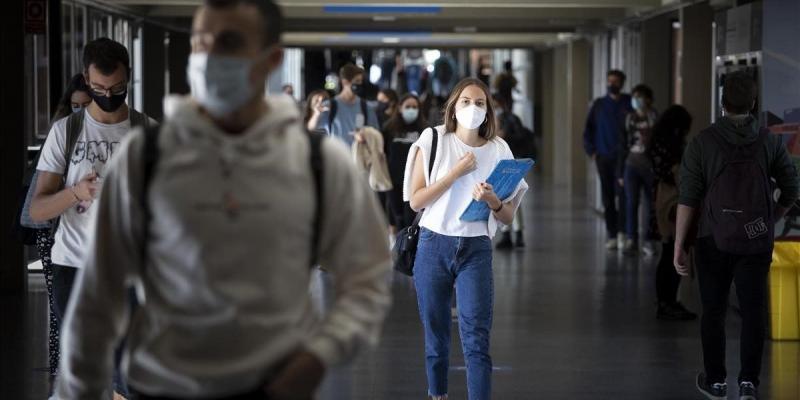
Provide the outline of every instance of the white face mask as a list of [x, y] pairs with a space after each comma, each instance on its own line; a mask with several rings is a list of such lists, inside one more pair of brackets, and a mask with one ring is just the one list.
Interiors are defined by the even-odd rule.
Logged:
[[419, 113], [419, 110], [415, 108], [406, 108], [401, 111], [402, 117], [404, 121], [406, 124], [410, 124], [416, 121], [418, 117]]
[[471, 105], [461, 109], [456, 112], [456, 118], [458, 123], [464, 128], [472, 130], [479, 128], [486, 118], [486, 110], [475, 105]]
[[187, 70], [188, 79], [193, 97], [213, 116], [219, 118], [229, 115], [243, 107], [254, 96], [254, 90], [249, 79], [252, 61], [244, 58], [213, 55], [206, 53], [194, 53], [190, 55]]

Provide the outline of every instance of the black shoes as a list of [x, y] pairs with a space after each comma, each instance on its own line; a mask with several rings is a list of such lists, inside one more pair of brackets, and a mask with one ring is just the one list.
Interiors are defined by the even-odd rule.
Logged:
[[516, 232], [516, 233], [514, 246], [520, 248], [525, 247], [525, 245], [523, 237], [523, 232], [521, 231], [520, 231]]
[[502, 232], [500, 241], [497, 243], [496, 248], [499, 249], [509, 249], [513, 248], [513, 244], [510, 232]]
[[696, 314], [689, 311], [679, 302], [672, 303], [660, 302], [657, 311], [657, 319], [669, 321], [685, 321], [694, 320], [698, 317]]
[[698, 373], [696, 381], [696, 386], [699, 391], [708, 399], [713, 400], [727, 400], [727, 384], [723, 382], [724, 383], [711, 383], [707, 382], [705, 373]]
[[755, 386], [752, 382], [744, 381], [739, 384], [739, 400], [758, 400], [757, 390]]

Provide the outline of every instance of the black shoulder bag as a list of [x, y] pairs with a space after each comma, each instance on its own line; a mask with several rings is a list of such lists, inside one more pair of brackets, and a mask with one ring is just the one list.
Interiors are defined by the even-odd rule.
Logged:
[[[411, 226], [405, 228], [398, 233], [396, 237], [396, 241], [392, 250], [393, 262], [393, 267], [396, 271], [409, 276], [413, 276], [413, 269], [416, 256], [420, 229], [419, 224], [425, 210], [421, 210], [416, 216]], [[438, 140], [438, 132], [435, 127], [431, 127], [433, 133], [432, 138], [431, 153], [428, 168], [429, 175], [432, 174], [437, 148]], [[432, 175], [429, 179], [433, 180]]]

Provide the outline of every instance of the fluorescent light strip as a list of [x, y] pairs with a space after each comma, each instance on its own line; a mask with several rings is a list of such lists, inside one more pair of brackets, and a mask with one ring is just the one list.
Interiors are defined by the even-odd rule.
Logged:
[[418, 6], [414, 5], [410, 6], [398, 5], [330, 5], [323, 6], [323, 12], [333, 14], [428, 14], [433, 15], [442, 13], [442, 6]]

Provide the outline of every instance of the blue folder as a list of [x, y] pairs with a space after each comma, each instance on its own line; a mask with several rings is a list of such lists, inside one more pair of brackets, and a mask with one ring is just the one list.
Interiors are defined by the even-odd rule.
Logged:
[[[502, 200], [507, 199], [514, 193], [520, 182], [526, 175], [536, 162], [531, 159], [517, 159], [515, 160], [504, 160], [500, 161], [486, 182], [492, 185], [497, 197]], [[490, 214], [490, 210], [487, 203], [473, 200], [462, 214], [460, 219], [467, 222], [488, 221]]]

